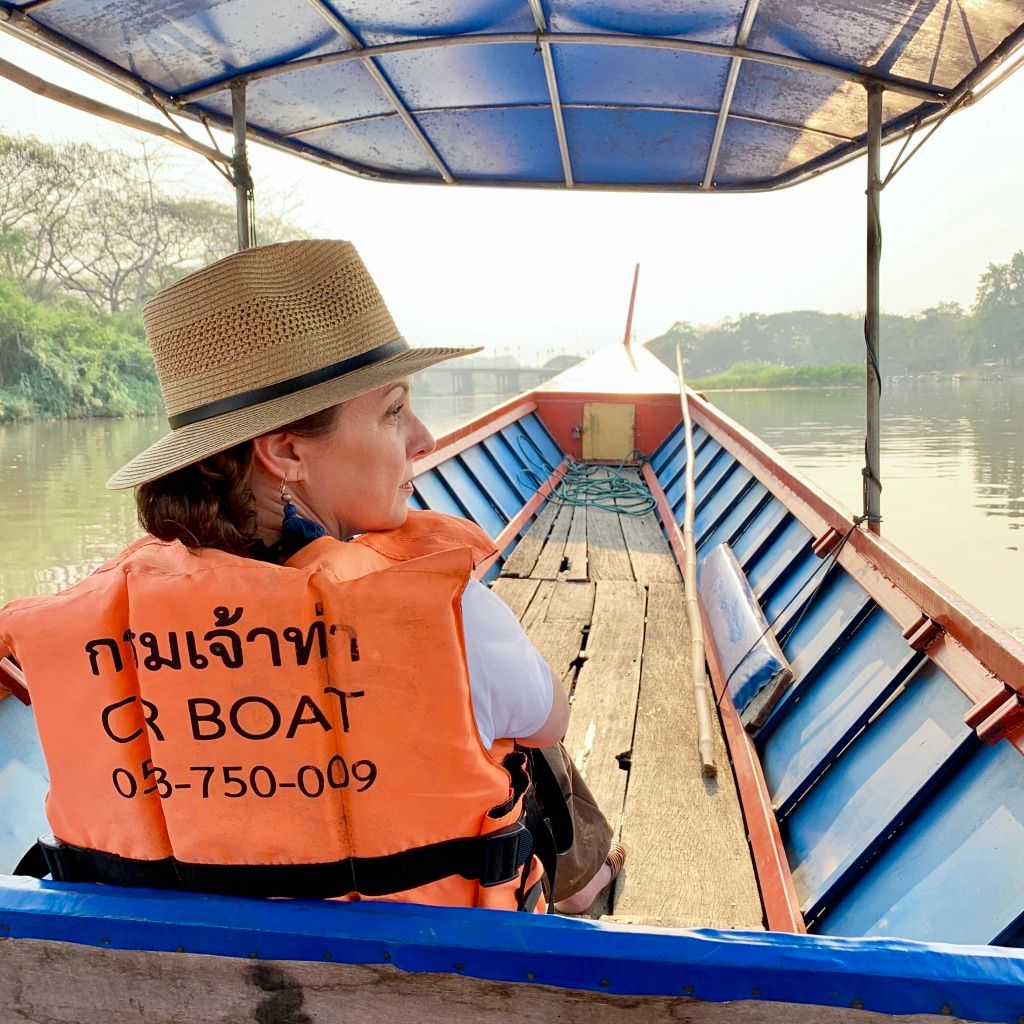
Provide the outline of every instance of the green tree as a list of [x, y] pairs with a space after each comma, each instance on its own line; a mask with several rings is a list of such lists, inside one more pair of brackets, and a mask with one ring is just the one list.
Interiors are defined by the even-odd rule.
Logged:
[[139, 317], [125, 315], [115, 316], [94, 311], [82, 303], [68, 299], [42, 304], [27, 297], [18, 283], [0, 277], [0, 421], [37, 416], [66, 417], [121, 415], [158, 411], [161, 404], [155, 372]]
[[[83, 299], [96, 310], [117, 313], [137, 310], [157, 291], [192, 270], [233, 252], [237, 246], [233, 204], [170, 194], [157, 185], [161, 170], [160, 151], [145, 143], [136, 154], [86, 145], [47, 146], [32, 138], [0, 135], [0, 272], [21, 281], [28, 294], [36, 299], [63, 293]], [[281, 241], [302, 236], [283, 216], [265, 215], [256, 222], [260, 242]]]
[[1003, 361], [1008, 367], [1014, 365], [1024, 352], [1024, 250], [1018, 250], [1006, 264], [990, 264], [979, 281], [973, 312], [971, 353], [975, 362]]

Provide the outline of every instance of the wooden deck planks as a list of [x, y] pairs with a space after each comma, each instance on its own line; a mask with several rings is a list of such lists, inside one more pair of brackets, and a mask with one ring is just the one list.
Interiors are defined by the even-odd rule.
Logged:
[[635, 712], [639, 682], [647, 595], [644, 588], [631, 581], [601, 581], [596, 584], [594, 612], [586, 651], [587, 658], [578, 674], [565, 746], [611, 824], [618, 827], [626, 790], [627, 774], [620, 766], [617, 755], [628, 752], [632, 744]]
[[584, 630], [590, 625], [594, 604], [594, 585], [586, 582], [529, 581], [537, 584], [536, 594], [521, 616], [523, 626], [534, 644], [569, 692], [572, 686], [577, 661], [583, 644]]
[[743, 819], [721, 732], [716, 742], [717, 779], [704, 779], [697, 750], [694, 698], [689, 681], [689, 643], [682, 584], [654, 584], [649, 587], [646, 631], [630, 773], [621, 836], [630, 850], [626, 873], [615, 900], [615, 915], [638, 922], [754, 929], [763, 927], [762, 909], [745, 834]]
[[517, 617], [521, 620], [532, 600], [540, 584], [537, 580], [502, 576], [493, 583], [491, 587], [492, 591], [504, 601]]
[[605, 580], [634, 580], [633, 570], [626, 547], [618, 513], [588, 507], [586, 511], [587, 531], [588, 567], [590, 579], [594, 581]]
[[[630, 854], [614, 900], [614, 920], [631, 923], [762, 928], [762, 912], [738, 799], [721, 733], [718, 739], [719, 778], [706, 782], [701, 773], [697, 752], [692, 690], [688, 681], [689, 637], [679, 571], [655, 515], [629, 516], [601, 509], [548, 504], [507, 564], [494, 589], [510, 604], [533, 641], [573, 697], [565, 745]], [[629, 754], [629, 773], [619, 765], [620, 754]]]
[[573, 509], [572, 523], [566, 541], [564, 551], [565, 569], [561, 574], [561, 578], [572, 581], [585, 581], [589, 579], [588, 572], [587, 541], [587, 512], [585, 507], [578, 506]]
[[502, 567], [501, 576], [529, 577], [533, 571], [558, 512], [558, 506], [549, 500], [541, 509], [532, 525]]
[[662, 532], [660, 524], [653, 512], [643, 516], [621, 516], [621, 525], [627, 551], [635, 579], [645, 585], [661, 583], [681, 583], [680, 573]]
[[562, 505], [557, 508], [557, 513], [543, 548], [530, 575], [534, 578], [551, 580], [558, 579], [561, 572], [566, 544], [573, 518], [574, 508], [568, 505]]

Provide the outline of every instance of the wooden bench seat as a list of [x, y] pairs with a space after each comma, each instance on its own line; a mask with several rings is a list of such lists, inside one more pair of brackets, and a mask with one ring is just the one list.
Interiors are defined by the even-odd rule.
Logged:
[[737, 793], [720, 731], [717, 743], [718, 777], [703, 778], [697, 753], [694, 702], [689, 675], [689, 637], [680, 575], [654, 513], [641, 517], [549, 501], [505, 565], [493, 589], [509, 604], [570, 695], [571, 715], [565, 745], [629, 852], [625, 871], [604, 911], [618, 921], [691, 927], [761, 928], [762, 912]]

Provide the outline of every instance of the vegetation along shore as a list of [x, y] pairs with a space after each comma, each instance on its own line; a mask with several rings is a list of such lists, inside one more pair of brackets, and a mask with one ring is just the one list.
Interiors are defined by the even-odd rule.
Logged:
[[[0, 134], [0, 422], [28, 419], [134, 415], [161, 411], [159, 392], [141, 321], [141, 307], [154, 293], [185, 274], [235, 250], [233, 206], [165, 192], [156, 184], [157, 152], [144, 146], [135, 155], [85, 144], [46, 145], [31, 137]], [[863, 384], [863, 327], [860, 315], [797, 311], [767, 315], [753, 312], [712, 325], [678, 322], [646, 346], [673, 369], [677, 343], [685, 356], [688, 381], [700, 389], [858, 386]], [[912, 316], [882, 316], [882, 375], [1011, 373], [1024, 367], [1024, 249], [1003, 264], [990, 264], [978, 283], [975, 302], [969, 309], [947, 302]], [[301, 237], [302, 233], [282, 218], [262, 217], [257, 226], [260, 243]]]

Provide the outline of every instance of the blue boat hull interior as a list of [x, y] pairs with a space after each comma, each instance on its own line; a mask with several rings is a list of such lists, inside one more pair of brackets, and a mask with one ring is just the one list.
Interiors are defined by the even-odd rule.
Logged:
[[[1024, 844], [1024, 760], [1007, 742], [986, 748], [963, 721], [970, 702], [926, 655], [913, 650], [895, 623], [842, 567], [813, 554], [811, 533], [715, 438], [701, 428], [695, 435], [695, 530], [699, 564], [719, 542], [730, 543], [794, 671], [794, 682], [756, 737], [757, 747], [807, 928], [820, 934], [882, 936], [972, 944], [1020, 943], [1024, 904], [1024, 879], [1014, 865]], [[681, 484], [685, 459], [681, 426], [660, 447], [651, 461], [679, 523], [686, 505]]]
[[[497, 537], [564, 458], [564, 454], [536, 413], [532, 412], [415, 478], [412, 505], [471, 519], [483, 528], [493, 537]], [[497, 577], [505, 560], [529, 528], [530, 522], [526, 522], [513, 541], [501, 553], [485, 578], [488, 583]]]

